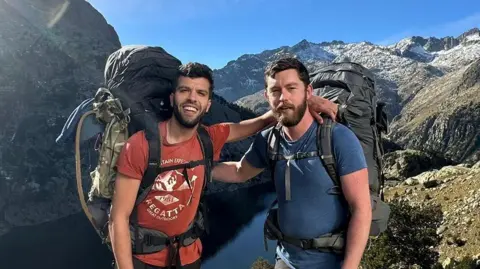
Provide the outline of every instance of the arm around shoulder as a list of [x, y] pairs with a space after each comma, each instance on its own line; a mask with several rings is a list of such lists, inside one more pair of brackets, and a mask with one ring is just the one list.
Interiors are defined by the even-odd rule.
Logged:
[[238, 123], [230, 123], [230, 132], [226, 142], [233, 142], [241, 140], [253, 135], [272, 124], [276, 121], [272, 111], [269, 111], [264, 114], [255, 118], [242, 121]]
[[264, 133], [257, 133], [253, 142], [240, 161], [236, 162], [223, 162], [216, 165], [212, 171], [212, 178], [220, 181], [232, 183], [240, 183], [252, 178], [262, 172], [267, 165], [266, 158], [266, 141]]
[[213, 179], [224, 182], [229, 183], [239, 183], [244, 182], [252, 178], [261, 173], [265, 169], [261, 168], [257, 168], [253, 166], [247, 161], [244, 156], [241, 161], [237, 162], [224, 162], [220, 163], [213, 168], [212, 175]]

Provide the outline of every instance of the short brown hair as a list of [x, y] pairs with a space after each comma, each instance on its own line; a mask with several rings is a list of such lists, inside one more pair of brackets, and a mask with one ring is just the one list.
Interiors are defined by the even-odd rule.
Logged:
[[191, 62], [184, 64], [179, 67], [179, 76], [187, 77], [192, 78], [204, 78], [208, 80], [210, 84], [209, 93], [209, 98], [212, 98], [213, 94], [214, 84], [213, 76], [213, 72], [207, 65], [196, 62]]
[[265, 90], [267, 87], [267, 77], [273, 78], [278, 73], [285, 70], [292, 69], [296, 69], [300, 79], [306, 86], [310, 84], [309, 72], [303, 63], [296, 58], [292, 57], [286, 57], [273, 62], [266, 67], [264, 75], [265, 75]]

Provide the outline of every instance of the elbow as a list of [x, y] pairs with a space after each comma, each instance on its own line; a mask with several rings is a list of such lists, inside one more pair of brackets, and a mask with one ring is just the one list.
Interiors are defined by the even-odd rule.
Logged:
[[355, 218], [360, 220], [365, 223], [370, 223], [372, 220], [372, 209], [370, 205], [368, 204], [364, 204], [366, 205], [360, 205], [352, 207], [352, 216]]
[[126, 225], [128, 228], [129, 222], [129, 218], [131, 217], [127, 214], [123, 214], [120, 212], [112, 211], [111, 216], [110, 214], [108, 226], [110, 232], [114, 232], [112, 231], [115, 230], [116, 227], [121, 226], [123, 226], [122, 227]]
[[245, 173], [244, 169], [242, 169], [241, 163], [237, 163], [236, 167], [235, 180], [237, 182], [241, 183], [246, 182], [249, 178], [249, 176]]

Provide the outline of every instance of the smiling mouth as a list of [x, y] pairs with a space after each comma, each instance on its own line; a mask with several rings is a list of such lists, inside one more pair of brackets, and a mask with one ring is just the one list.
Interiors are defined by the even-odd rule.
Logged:
[[188, 105], [186, 105], [182, 107], [184, 111], [192, 113], [194, 113], [198, 112], [198, 109], [195, 107]]

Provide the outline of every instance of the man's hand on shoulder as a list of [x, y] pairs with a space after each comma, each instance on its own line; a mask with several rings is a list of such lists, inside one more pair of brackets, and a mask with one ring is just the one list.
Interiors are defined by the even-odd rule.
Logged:
[[338, 109], [338, 105], [335, 103], [325, 98], [318, 96], [313, 95], [307, 100], [307, 104], [309, 108], [309, 110], [313, 117], [322, 125], [323, 121], [322, 116], [318, 114], [321, 113], [328, 115], [334, 122], [335, 120], [337, 115]]

